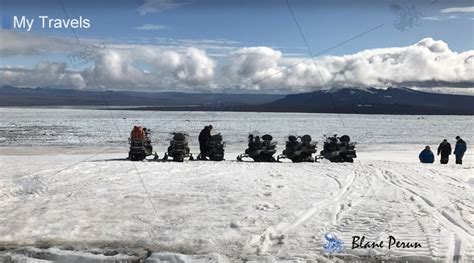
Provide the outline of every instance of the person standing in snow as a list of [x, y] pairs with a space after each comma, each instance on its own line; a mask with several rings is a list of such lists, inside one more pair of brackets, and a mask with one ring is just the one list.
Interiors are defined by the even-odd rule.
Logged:
[[210, 126], [205, 126], [203, 130], [201, 130], [201, 131], [198, 138], [200, 147], [200, 159], [203, 160], [207, 160], [206, 156], [207, 148], [207, 144], [210, 140], [211, 139], [211, 135], [212, 125], [208, 125]]
[[434, 155], [429, 146], [426, 146], [424, 150], [423, 149], [419, 155], [419, 159], [421, 163], [433, 163], [434, 161]]
[[457, 140], [455, 147], [454, 153], [456, 157], [456, 164], [462, 164], [462, 159], [467, 149], [467, 145], [465, 141], [460, 138], [460, 136], [456, 136], [456, 140]]
[[437, 151], [437, 155], [441, 155], [440, 163], [443, 164], [447, 164], [449, 161], [449, 155], [451, 155], [452, 151], [452, 150], [451, 146], [447, 140], [445, 138], [439, 146]]

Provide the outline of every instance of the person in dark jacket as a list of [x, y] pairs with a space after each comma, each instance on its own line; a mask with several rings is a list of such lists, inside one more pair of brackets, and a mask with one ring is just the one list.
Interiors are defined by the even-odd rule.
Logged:
[[452, 150], [451, 146], [447, 140], [448, 139], [444, 139], [438, 148], [437, 153], [438, 157], [441, 153], [441, 157], [440, 162], [442, 164], [447, 164], [449, 161], [449, 155], [451, 155], [452, 151]]
[[210, 140], [211, 139], [211, 135], [212, 125], [208, 125], [210, 126], [205, 126], [203, 130], [201, 130], [201, 131], [198, 138], [200, 147], [200, 159], [205, 160], [207, 160], [206, 156], [207, 150], [207, 144]]
[[467, 145], [465, 141], [460, 138], [460, 136], [456, 136], [456, 140], [457, 140], [455, 147], [454, 153], [456, 157], [456, 164], [462, 164], [462, 159], [467, 149]]
[[433, 163], [434, 161], [434, 155], [429, 146], [426, 146], [424, 150], [419, 154], [419, 159], [421, 163]]

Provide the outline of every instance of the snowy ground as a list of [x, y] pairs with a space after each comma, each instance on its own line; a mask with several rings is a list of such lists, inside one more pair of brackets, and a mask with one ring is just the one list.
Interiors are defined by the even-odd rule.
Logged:
[[[105, 115], [109, 112], [97, 112], [42, 110], [55, 115], [26, 113], [15, 109], [2, 109], [0, 133], [5, 140], [0, 149], [0, 261], [35, 259], [69, 262], [134, 262], [147, 257], [147, 262], [214, 261], [224, 262], [238, 260], [271, 261], [278, 260], [365, 261], [386, 259], [431, 262], [474, 261], [474, 156], [469, 149], [463, 166], [434, 164], [426, 165], [417, 163], [417, 154], [425, 144], [433, 145], [445, 136], [449, 139], [459, 132], [468, 142], [473, 142], [472, 117], [428, 117], [333, 115], [281, 115], [280, 126], [277, 122], [278, 115], [272, 115], [273, 121], [263, 125], [255, 116], [198, 114], [191, 119], [197, 130], [207, 122], [219, 123], [225, 138], [229, 138], [225, 162], [131, 162], [123, 160], [127, 153], [118, 136], [109, 144], [97, 143], [99, 147], [92, 147], [104, 121], [75, 119], [69, 115]], [[286, 162], [271, 164], [233, 161], [245, 146], [239, 139], [229, 137], [245, 137], [248, 130], [239, 132], [236, 127], [245, 126], [240, 118], [246, 118], [265, 131], [275, 130], [277, 139], [292, 130], [302, 133], [305, 127], [301, 122], [309, 123], [311, 134], [320, 135], [325, 122], [336, 130], [339, 117], [345, 122], [339, 129], [359, 137], [358, 158], [354, 164], [333, 164], [328, 162], [296, 164]], [[333, 233], [345, 242], [343, 251], [330, 255], [323, 250], [324, 233]], [[351, 249], [352, 236], [365, 236], [367, 241], [384, 241], [385, 248]], [[422, 248], [387, 248], [390, 234], [402, 242], [419, 242]], [[31, 138], [35, 132], [36, 140], [18, 140], [19, 147], [14, 147], [9, 139], [19, 135], [8, 135], [10, 130], [26, 132], [23, 138]], [[56, 125], [71, 132], [54, 135], [38, 133]], [[78, 137], [77, 129], [87, 130], [91, 136]], [[156, 143], [158, 152], [162, 154], [165, 143]], [[119, 112], [127, 120], [135, 112]], [[169, 122], [154, 125], [158, 127], [172, 126]], [[438, 128], [442, 126], [448, 128], [442, 132]], [[41, 116], [39, 121], [31, 116]], [[427, 133], [426, 126], [433, 130]]]

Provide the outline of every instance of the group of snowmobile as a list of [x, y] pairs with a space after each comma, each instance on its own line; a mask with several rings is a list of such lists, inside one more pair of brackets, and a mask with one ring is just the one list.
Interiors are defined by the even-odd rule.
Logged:
[[[336, 134], [325, 138], [323, 149], [319, 155], [315, 155], [317, 152], [317, 142], [313, 141], [310, 135], [299, 136], [289, 135], [286, 141], [285, 148], [282, 153], [275, 158], [277, 142], [273, 140], [272, 136], [268, 134], [261, 136], [251, 133], [248, 137], [248, 147], [243, 154], [237, 156], [237, 161], [244, 161], [246, 157], [252, 159], [256, 162], [279, 162], [283, 159], [288, 159], [295, 163], [304, 162], [315, 162], [319, 159], [327, 159], [332, 162], [352, 162], [357, 157], [355, 147], [356, 143], [351, 141], [349, 136], [345, 135], [338, 137]], [[148, 129], [140, 126], [135, 126], [131, 132], [129, 141], [130, 147], [128, 159], [134, 161], [140, 161], [146, 159], [147, 156], [154, 156], [154, 160], [159, 160], [158, 154], [154, 152], [151, 143], [150, 133]], [[164, 156], [161, 160], [166, 161], [171, 157], [173, 161], [182, 162], [186, 159], [195, 160], [188, 145], [189, 135], [183, 132], [176, 132], [171, 134], [170, 144]], [[219, 133], [208, 137], [204, 142], [200, 139], [201, 151], [196, 160], [202, 160], [220, 161], [224, 160], [224, 153], [225, 143], [221, 134]], [[212, 126], [206, 126], [205, 129], [212, 128]]]

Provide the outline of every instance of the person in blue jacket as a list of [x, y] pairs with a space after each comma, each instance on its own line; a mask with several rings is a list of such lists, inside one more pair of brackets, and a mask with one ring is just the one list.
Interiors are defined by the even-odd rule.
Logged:
[[460, 136], [456, 136], [456, 143], [454, 152], [456, 159], [456, 164], [462, 164], [462, 159], [467, 149], [467, 146], [465, 141], [460, 138]]
[[434, 163], [434, 155], [429, 146], [426, 146], [424, 150], [421, 151], [419, 155], [419, 159], [421, 163]]

